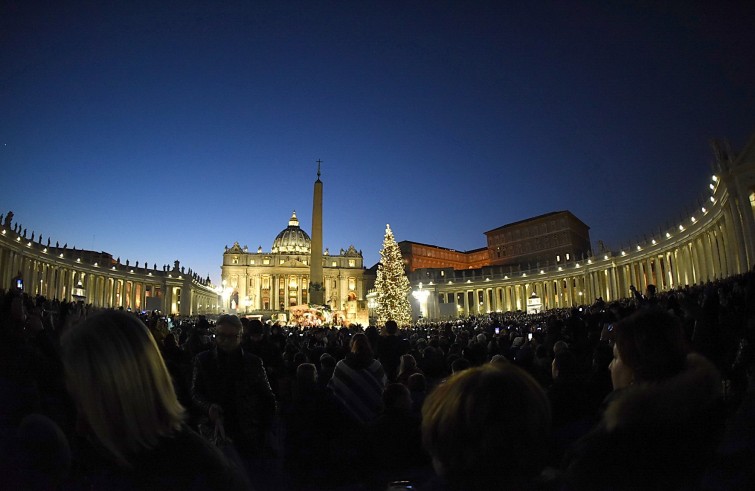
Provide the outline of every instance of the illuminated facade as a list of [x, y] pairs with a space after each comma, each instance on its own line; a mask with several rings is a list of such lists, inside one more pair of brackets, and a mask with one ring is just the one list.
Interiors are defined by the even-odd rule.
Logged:
[[407, 272], [430, 268], [448, 268], [456, 270], [475, 269], [496, 265], [511, 266], [518, 270], [550, 265], [590, 256], [589, 227], [568, 211], [558, 211], [508, 224], [486, 232], [487, 242], [486, 247], [464, 252], [437, 246], [402, 240], [399, 245]]
[[80, 300], [99, 308], [120, 308], [138, 310], [159, 310], [165, 313], [186, 316], [218, 313], [220, 306], [218, 293], [208, 279], [203, 279], [179, 266], [176, 260], [172, 269], [166, 267], [158, 270], [156, 266], [122, 264], [108, 253], [73, 249], [42, 244], [41, 237], [36, 241], [26, 238], [26, 232], [15, 229], [7, 216], [0, 230], [0, 281], [3, 288], [9, 288], [12, 279], [20, 273], [24, 282], [24, 291], [31, 295], [42, 295], [49, 299], [72, 301]]
[[[301, 227], [294, 211], [286, 228], [279, 233], [269, 251], [265, 252], [261, 247], [251, 253], [245, 245], [242, 249], [238, 242], [225, 249], [221, 274], [224, 290], [223, 294], [224, 310], [241, 313], [258, 314], [271, 314], [275, 312], [288, 311], [291, 307], [309, 303], [308, 293], [311, 253], [311, 238]], [[341, 249], [338, 255], [331, 255], [327, 248], [323, 253], [322, 259], [325, 303], [335, 311], [341, 311], [346, 318], [356, 318], [357, 312], [364, 308], [365, 279], [362, 253], [351, 245], [347, 250]]]
[[591, 250], [589, 232], [589, 227], [567, 210], [546, 214], [513, 223], [485, 232], [490, 259], [490, 265], [528, 265], [534, 266], [553, 264], [589, 256]]
[[[444, 319], [497, 311], [527, 310], [527, 302], [535, 293], [544, 309], [590, 304], [598, 297], [611, 301], [631, 296], [630, 284], [644, 291], [648, 284], [653, 284], [661, 291], [728, 277], [748, 271], [755, 266], [755, 135], [741, 153], [735, 157], [721, 147], [716, 146], [716, 159], [708, 197], [703, 205], [696, 207], [695, 213], [666, 231], [648, 235], [648, 239], [624, 250], [604, 252], [582, 258], [565, 256], [545, 266], [519, 269], [504, 265], [492, 265], [476, 269], [432, 268], [414, 270], [409, 276], [414, 290], [428, 290], [427, 305], [423, 306], [429, 319]], [[417, 312], [420, 308], [415, 299], [413, 306]]]
[[483, 267], [491, 263], [488, 248], [483, 248], [463, 252], [432, 245], [409, 241], [402, 241], [398, 243], [407, 272], [412, 272], [418, 269], [431, 268], [470, 269]]

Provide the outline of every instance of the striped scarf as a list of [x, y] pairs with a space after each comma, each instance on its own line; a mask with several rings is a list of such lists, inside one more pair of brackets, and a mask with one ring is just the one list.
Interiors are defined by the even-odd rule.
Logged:
[[374, 360], [365, 368], [353, 368], [345, 361], [341, 359], [337, 364], [328, 386], [334, 395], [349, 414], [357, 421], [364, 424], [373, 421], [383, 410], [382, 392], [387, 380], [383, 367], [378, 360]]

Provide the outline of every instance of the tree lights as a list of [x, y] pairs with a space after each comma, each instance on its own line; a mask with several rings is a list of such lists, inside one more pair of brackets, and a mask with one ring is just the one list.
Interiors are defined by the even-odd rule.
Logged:
[[377, 302], [376, 311], [378, 322], [382, 324], [391, 319], [401, 326], [408, 325], [412, 322], [411, 309], [408, 297], [411, 287], [405, 273], [402, 255], [389, 225], [386, 225], [386, 229], [383, 246], [380, 252], [381, 258], [378, 268], [375, 286], [377, 293]]

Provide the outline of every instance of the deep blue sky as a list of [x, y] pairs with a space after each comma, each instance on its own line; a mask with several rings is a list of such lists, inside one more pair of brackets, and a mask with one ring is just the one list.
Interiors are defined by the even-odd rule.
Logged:
[[755, 18], [752, 7], [657, 2], [205, 2], [106, 2], [36, 2], [4, 0], [0, 11], [0, 213], [12, 209], [25, 228], [79, 248], [105, 250], [130, 261], [169, 263], [175, 259], [218, 281], [223, 248], [235, 242], [267, 251], [295, 208], [305, 230], [311, 230], [312, 188], [318, 158], [323, 160], [324, 204], [324, 246], [335, 252], [352, 244], [363, 251], [366, 265], [377, 263], [386, 223], [390, 223], [397, 238], [467, 250], [485, 246], [484, 231], [539, 214], [568, 208], [591, 227], [591, 238], [615, 249], [678, 219], [705, 194], [711, 176], [709, 138], [727, 137], [736, 152], [755, 130]]

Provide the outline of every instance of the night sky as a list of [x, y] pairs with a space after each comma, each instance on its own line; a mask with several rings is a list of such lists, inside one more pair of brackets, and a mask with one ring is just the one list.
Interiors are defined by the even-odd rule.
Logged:
[[547, 212], [568, 209], [591, 227], [591, 239], [615, 250], [686, 216], [706, 195], [711, 174], [710, 138], [728, 138], [737, 152], [755, 131], [755, 17], [752, 3], [708, 2], [577, 2], [174, 2], [36, 2], [5, 0], [0, 3], [0, 214], [12, 209], [22, 226], [73, 247], [106, 251], [124, 260], [164, 264], [177, 260], [218, 282], [223, 250], [235, 242], [268, 251], [294, 209], [307, 233], [311, 230], [312, 186], [320, 158], [324, 188], [324, 246], [335, 252], [352, 244], [363, 251], [366, 267], [378, 262], [386, 222], [398, 238], [463, 250], [484, 247], [486, 230]]

